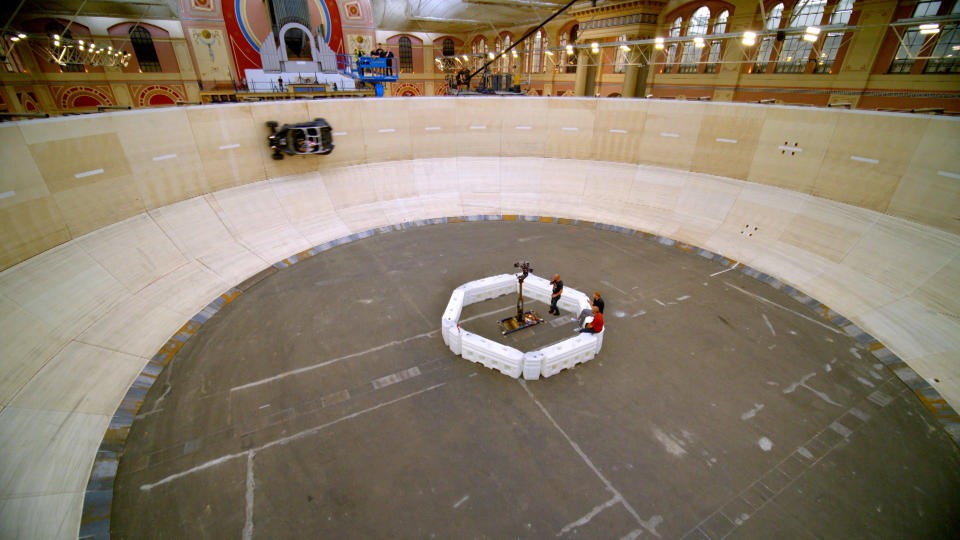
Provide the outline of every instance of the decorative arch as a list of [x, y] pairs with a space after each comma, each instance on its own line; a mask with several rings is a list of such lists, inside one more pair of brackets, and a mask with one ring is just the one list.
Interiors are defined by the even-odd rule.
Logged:
[[415, 97], [423, 95], [423, 90], [420, 85], [412, 83], [394, 83], [392, 90], [392, 95], [398, 97]]
[[106, 92], [97, 88], [85, 86], [71, 87], [61, 92], [57, 100], [59, 108], [66, 109], [95, 107], [103, 105], [114, 105], [113, 101], [110, 95]]
[[138, 107], [144, 107], [164, 105], [173, 105], [180, 101], [186, 101], [186, 98], [181, 89], [173, 87], [160, 85], [150, 85], [142, 88], [137, 94], [137, 101]]
[[313, 57], [313, 51], [317, 50], [315, 41], [310, 29], [299, 23], [293, 22], [289, 22], [281, 27], [277, 39], [279, 44], [278, 49], [280, 59], [285, 62], [289, 60], [284, 38], [287, 31], [295, 28], [306, 34], [311, 50], [311, 56]]

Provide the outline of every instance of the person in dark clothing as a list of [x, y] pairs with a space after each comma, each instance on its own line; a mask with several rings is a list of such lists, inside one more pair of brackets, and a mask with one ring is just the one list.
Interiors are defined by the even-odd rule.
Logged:
[[386, 76], [393, 76], [393, 63], [394, 55], [392, 51], [387, 51], [385, 56], [386, 58], [386, 63], [387, 69]]
[[563, 289], [563, 282], [560, 278], [559, 274], [555, 274], [550, 282], [553, 288], [551, 299], [551, 306], [549, 312], [555, 316], [559, 316], [560, 312], [557, 306], [558, 301], [561, 297]]
[[[604, 308], [604, 302], [599, 291], [595, 291], [591, 303], [591, 307], [596, 306], [602, 315]], [[592, 315], [592, 308], [587, 308], [582, 310], [578, 318], [577, 328], [573, 331], [578, 331], [578, 329], [583, 327], [584, 320], [588, 317]]]
[[600, 313], [598, 308], [595, 304], [592, 308], [593, 316], [593, 320], [584, 327], [580, 332], [583, 333], [599, 333], [602, 331], [604, 322], [602, 313]]

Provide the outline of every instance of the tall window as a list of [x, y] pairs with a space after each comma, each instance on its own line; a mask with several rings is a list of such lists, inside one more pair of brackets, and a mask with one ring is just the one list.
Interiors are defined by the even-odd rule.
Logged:
[[[756, 60], [753, 68], [752, 73], [765, 73], [769, 62], [774, 43], [773, 35], [762, 38], [758, 51]], [[780, 3], [770, 10], [765, 26], [765, 30], [775, 30], [779, 29], [784, 5]]]
[[142, 72], [160, 72], [161, 68], [158, 56], [151, 37], [147, 30], [140, 26], [136, 26], [130, 30], [131, 41], [137, 61]]
[[942, 29], [938, 36], [939, 39], [932, 53], [933, 58], [929, 59], [924, 68], [924, 73], [960, 73], [960, 41], [960, 27], [953, 25]]
[[815, 73], [828, 73], [831, 71], [843, 39], [844, 33], [840, 32], [832, 32], [827, 34], [820, 49], [820, 56], [817, 60], [817, 64], [814, 70]]
[[791, 17], [789, 27], [800, 28], [798, 27], [816, 26], [820, 24], [823, 17], [826, 0], [800, 0], [795, 6]]
[[478, 69], [486, 63], [486, 56], [488, 49], [486, 39], [479, 35], [474, 41], [472, 45], [472, 53], [474, 56], [472, 60], [474, 70]]
[[546, 33], [541, 29], [532, 36], [528, 49], [527, 70], [531, 73], [538, 73], [542, 72], [544, 67], [543, 58], [543, 51], [549, 47]]
[[726, 32], [727, 24], [729, 16], [729, 12], [725, 10], [719, 14], [714, 25], [713, 33], [722, 33]]
[[937, 13], [941, 4], [941, 0], [936, 0], [934, 1], [922, 1], [918, 3], [913, 13], [913, 17], [935, 16]]
[[919, 33], [919, 29], [915, 28], [909, 30], [904, 34], [900, 45], [888, 73], [910, 73], [913, 65], [923, 46], [926, 36]]
[[455, 44], [453, 40], [449, 38], [445, 38], [442, 43], [442, 52], [443, 56], [455, 56]]
[[779, 28], [784, 8], [783, 4], [779, 2], [768, 14], [768, 18], [765, 27], [768, 30], [776, 30]]
[[568, 61], [566, 49], [566, 45], [569, 43], [568, 38], [568, 32], [562, 32], [559, 37], [560, 56], [560, 60], [559, 64], [562, 70], [568, 65]]
[[760, 44], [752, 73], [765, 73], [770, 57], [775, 37], [769, 36], [763, 38]]
[[[577, 60], [576, 52], [571, 55], [567, 55], [564, 49], [561, 53], [563, 56], [564, 60], [561, 64], [566, 66], [566, 73], [575, 73]], [[563, 44], [575, 44], [578, 36], [579, 25], [573, 25], [570, 30], [569, 35], [565, 34], [563, 35], [567, 37], [567, 41]]]
[[[624, 73], [627, 62], [627, 55], [628, 51], [623, 49], [622, 46], [618, 46], [615, 53], [614, 70], [615, 73]], [[625, 34], [617, 37], [617, 41], [621, 43], [627, 41], [627, 36]]]
[[677, 51], [677, 43], [672, 43], [667, 47], [666, 52], [665, 64], [663, 69], [663, 73], [672, 73]]
[[710, 46], [708, 58], [708, 61], [705, 67], [705, 73], [715, 73], [717, 70], [721, 55], [721, 46], [722, 44], [721, 40], [714, 40], [710, 42]]
[[690, 21], [687, 35], [691, 36], [696, 35], [705, 35], [707, 31], [710, 15], [710, 10], [705, 6], [700, 6], [694, 13]]
[[[842, 32], [831, 32], [826, 35], [820, 48], [820, 55], [817, 59], [817, 63], [814, 69], [814, 73], [831, 73], [834, 64], [845, 34]], [[848, 24], [852, 11], [853, 0], [842, 0], [835, 6], [830, 18], [830, 25], [844, 25]]]
[[834, 25], [839, 24], [848, 24], [852, 13], [853, 0], [841, 0], [836, 6], [830, 18], [830, 24]]
[[[512, 43], [512, 39], [509, 33], [497, 38], [496, 47], [496, 52], [499, 54], [509, 48]], [[506, 73], [510, 71], [510, 54], [505, 54], [498, 59], [497, 64], [502, 73]]]
[[401, 36], [398, 41], [399, 47], [399, 67], [401, 73], [413, 73], [413, 63], [412, 46], [410, 38], [405, 36]]
[[677, 17], [674, 21], [668, 33], [669, 37], [680, 37], [683, 27], [683, 21], [681, 17]]

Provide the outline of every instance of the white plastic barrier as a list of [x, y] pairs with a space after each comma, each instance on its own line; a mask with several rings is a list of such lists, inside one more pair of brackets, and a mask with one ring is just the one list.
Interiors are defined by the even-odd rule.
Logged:
[[498, 297], [504, 295], [517, 292], [517, 280], [515, 276], [511, 274], [502, 274], [468, 282], [460, 287], [465, 290], [465, 296], [463, 305], [467, 305]]
[[538, 380], [541, 374], [544, 354], [540, 351], [533, 351], [524, 354], [523, 365], [523, 377], [527, 380]]
[[549, 304], [552, 294], [552, 287], [547, 279], [533, 275], [528, 275], [523, 284], [523, 289], [524, 297], [532, 299]]
[[524, 353], [514, 348], [494, 342], [488, 339], [473, 333], [461, 330], [462, 358], [481, 364], [514, 378], [519, 377], [523, 369]]
[[456, 354], [461, 354], [461, 336], [458, 322], [460, 318], [464, 303], [465, 291], [461, 286], [453, 291], [441, 321], [441, 334], [445, 344]]
[[562, 311], [572, 312], [576, 316], [580, 314], [582, 310], [591, 308], [591, 302], [587, 295], [577, 290], [565, 287], [561, 297], [558, 303], [558, 308]]
[[597, 349], [597, 338], [591, 334], [581, 334], [574, 337], [544, 348], [539, 351], [542, 355], [541, 375], [548, 378], [564, 369], [569, 369], [580, 363], [588, 361], [596, 355]]
[[[455, 289], [452, 293], [441, 320], [441, 334], [445, 344], [456, 354], [514, 378], [522, 374], [526, 380], [537, 380], [540, 376], [547, 377], [591, 359], [601, 351], [604, 330], [599, 334], [580, 334], [540, 350], [524, 353], [512, 347], [500, 344], [476, 334], [462, 330], [458, 324], [464, 306], [478, 302], [517, 292], [517, 274], [502, 274], [468, 282]], [[549, 303], [552, 293], [552, 287], [547, 279], [529, 274], [523, 283], [524, 297]], [[565, 288], [558, 307], [577, 316], [581, 311], [590, 307], [590, 299], [583, 293], [573, 288]]]

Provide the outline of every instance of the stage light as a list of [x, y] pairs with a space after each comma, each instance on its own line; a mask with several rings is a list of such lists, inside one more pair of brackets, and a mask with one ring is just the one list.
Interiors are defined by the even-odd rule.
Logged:
[[693, 39], [696, 48], [702, 48], [705, 46], [704, 39], [701, 37], [695, 37], [694, 40]]
[[660, 50], [664, 49], [665, 45], [664, 44], [664, 38], [660, 37], [656, 37], [655, 40], [654, 48]]
[[930, 24], [924, 24], [919, 26], [919, 33], [925, 35], [935, 34], [940, 32], [939, 25], [935, 23]]
[[597, 42], [592, 42], [591, 45], [591, 50], [593, 54], [599, 53], [599, 46]]
[[755, 45], [756, 41], [757, 33], [750, 31], [746, 31], [742, 37], [742, 41], [743, 45], [747, 46], [751, 46]]

